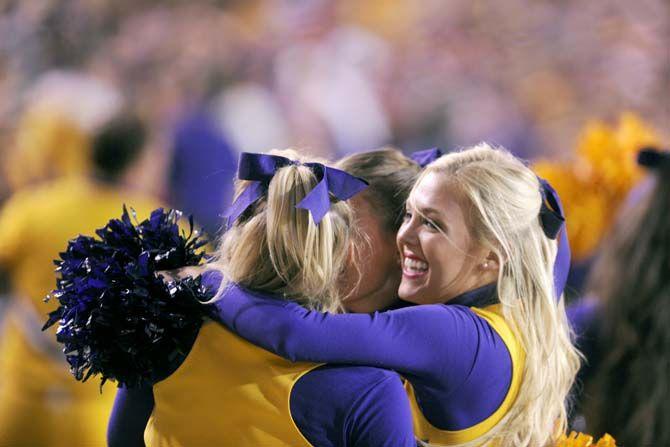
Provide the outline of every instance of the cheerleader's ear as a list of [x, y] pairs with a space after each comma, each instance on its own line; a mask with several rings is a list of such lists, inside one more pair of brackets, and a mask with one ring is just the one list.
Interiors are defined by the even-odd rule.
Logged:
[[494, 273], [497, 275], [498, 271], [499, 271], [500, 265], [498, 257], [493, 251], [489, 251], [486, 257], [480, 264], [481, 269], [487, 272]]

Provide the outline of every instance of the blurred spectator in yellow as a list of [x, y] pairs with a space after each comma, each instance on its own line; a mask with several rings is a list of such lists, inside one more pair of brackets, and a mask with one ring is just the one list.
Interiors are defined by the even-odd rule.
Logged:
[[18, 123], [13, 145], [7, 155], [4, 171], [13, 190], [47, 180], [70, 175], [82, 175], [90, 170], [89, 137], [117, 112], [121, 103], [121, 97], [112, 87], [88, 75], [73, 71], [54, 70], [41, 76], [30, 89], [24, 103], [24, 111]]
[[595, 264], [589, 286], [590, 292], [598, 298], [601, 307], [599, 319], [600, 332], [597, 339], [597, 369], [591, 385], [587, 384], [587, 404], [586, 421], [590, 429], [609, 432], [624, 446], [670, 446], [670, 401], [668, 397], [670, 386], [670, 282], [670, 152], [641, 151], [640, 163], [650, 168], [655, 182], [636, 203], [621, 213]]
[[54, 260], [69, 240], [80, 233], [89, 234], [119, 212], [124, 203], [135, 209], [140, 218], [147, 217], [150, 211], [158, 206], [157, 201], [139, 192], [124, 188], [124, 174], [140, 153], [144, 145], [145, 129], [140, 121], [130, 116], [120, 116], [103, 127], [88, 144], [82, 144], [87, 150], [88, 175], [73, 175], [19, 191], [7, 201], [0, 213], [0, 265], [10, 277], [11, 298], [0, 340], [0, 446], [100, 446], [105, 444], [106, 425], [115, 391], [108, 387], [101, 396], [97, 383], [79, 384], [70, 376], [66, 362], [51, 333], [42, 333], [41, 328], [47, 312], [54, 309], [54, 304], [45, 305], [42, 300], [55, 286]]

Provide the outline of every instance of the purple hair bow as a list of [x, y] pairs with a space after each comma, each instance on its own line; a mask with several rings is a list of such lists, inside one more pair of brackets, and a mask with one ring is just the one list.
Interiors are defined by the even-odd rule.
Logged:
[[[368, 184], [365, 180], [351, 175], [343, 171], [317, 163], [305, 163], [315, 174], [319, 182], [295, 207], [307, 210], [311, 213], [314, 222], [317, 226], [331, 207], [330, 193], [339, 200], [347, 200], [366, 188]], [[277, 170], [283, 167], [300, 163], [281, 156], [243, 152], [240, 157], [238, 169], [238, 179], [253, 181], [236, 199], [224, 215], [227, 219], [228, 227], [257, 200], [265, 193], [270, 182]]]
[[565, 288], [570, 268], [571, 254], [565, 221], [565, 217], [562, 204], [558, 194], [548, 181], [538, 177], [541, 185], [542, 202], [540, 212], [540, 222], [546, 236], [551, 239], [555, 239], [560, 236], [558, 243], [558, 249], [554, 263], [553, 274], [554, 272], [554, 285], [557, 298], [559, 300]]
[[416, 162], [421, 168], [423, 168], [443, 155], [442, 149], [437, 148], [433, 148], [425, 150], [416, 151], [411, 154], [410, 158]]

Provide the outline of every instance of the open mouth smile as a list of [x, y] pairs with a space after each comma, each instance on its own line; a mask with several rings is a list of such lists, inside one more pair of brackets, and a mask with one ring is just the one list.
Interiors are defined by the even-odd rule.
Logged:
[[403, 257], [402, 271], [404, 276], [410, 279], [414, 279], [419, 278], [427, 274], [428, 270], [428, 263], [412, 255], [404, 254]]

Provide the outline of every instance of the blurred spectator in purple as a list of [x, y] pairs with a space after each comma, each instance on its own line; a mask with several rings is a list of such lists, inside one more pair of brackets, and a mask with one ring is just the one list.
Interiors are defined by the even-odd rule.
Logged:
[[234, 147], [240, 151], [253, 152], [262, 152], [272, 149], [280, 149], [290, 147], [291, 143], [290, 133], [283, 115], [283, 112], [272, 91], [264, 86], [261, 82], [252, 82], [246, 81], [227, 86], [213, 101], [212, 110], [218, 125]]
[[169, 169], [168, 188], [169, 201], [171, 205], [193, 216], [196, 222], [203, 227], [210, 237], [214, 237], [221, 229], [223, 221], [221, 215], [232, 199], [233, 185], [237, 162], [235, 151], [227, 140], [210, 115], [203, 108], [186, 113], [178, 123], [174, 135], [174, 146]]

